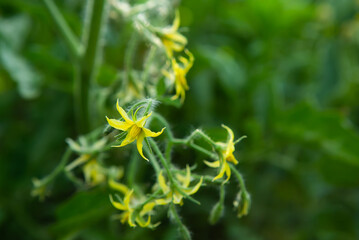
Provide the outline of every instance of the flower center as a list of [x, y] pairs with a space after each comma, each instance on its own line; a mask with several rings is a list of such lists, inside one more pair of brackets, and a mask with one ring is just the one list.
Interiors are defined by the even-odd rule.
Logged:
[[141, 128], [139, 127], [138, 127], [135, 123], [131, 128], [129, 132], [130, 137], [133, 139], [137, 137], [140, 133], [141, 132]]

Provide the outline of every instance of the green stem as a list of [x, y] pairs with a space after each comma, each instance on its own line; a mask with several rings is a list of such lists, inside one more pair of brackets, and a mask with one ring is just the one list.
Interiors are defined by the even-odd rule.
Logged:
[[90, 129], [90, 118], [89, 103], [90, 89], [91, 83], [94, 83], [100, 61], [100, 45], [101, 35], [103, 31], [103, 27], [105, 20], [107, 16], [106, 12], [106, 0], [96, 0], [92, 2], [92, 13], [90, 22], [89, 26], [88, 41], [83, 55], [78, 67], [76, 80], [75, 91], [75, 101], [77, 121], [78, 128], [81, 133], [87, 133]]
[[55, 4], [52, 0], [42, 0], [48, 10], [56, 25], [64, 39], [69, 48], [72, 55], [77, 59], [81, 56], [82, 52], [82, 46], [77, 38], [68, 25], [64, 18]]
[[149, 138], [149, 141], [152, 147], [160, 159], [162, 164], [163, 165], [165, 169], [169, 180], [171, 184], [171, 188], [172, 188], [179, 192], [181, 195], [197, 204], [201, 204], [199, 202], [184, 192], [180, 186], [178, 184], [173, 176], [168, 164], [167, 160], [165, 159], [162, 153], [155, 142], [152, 138]]
[[[127, 182], [129, 187], [132, 188], [134, 184], [136, 176], [136, 173], [139, 168], [140, 160], [137, 154], [132, 154], [131, 157], [130, 161], [128, 165], [128, 167]], [[134, 153], [136, 148], [134, 146], [132, 152]]]
[[225, 184], [221, 184], [220, 189], [220, 201], [219, 199], [220, 204], [224, 205], [222, 204], [224, 204], [225, 192]]
[[164, 157], [162, 153], [155, 142], [152, 138], [149, 138], [149, 142], [151, 146], [154, 150], [159, 158], [162, 164], [166, 171], [168, 177], [171, 183], [174, 184], [174, 182], [175, 182], [169, 167], [167, 161]]
[[62, 158], [60, 162], [54, 170], [48, 175], [42, 179], [41, 179], [39, 183], [41, 183], [35, 187], [40, 187], [48, 184], [55, 179], [56, 176], [62, 172], [63, 172], [68, 161], [70, 156], [71, 156], [72, 150], [69, 148], [68, 147]]
[[238, 180], [239, 182], [240, 187], [242, 191], [248, 193], [245, 185], [243, 177], [240, 173], [235, 167], [232, 163], [229, 163], [230, 168]]
[[181, 233], [184, 239], [188, 240], [192, 239], [191, 238], [189, 231], [185, 225], [182, 222], [178, 214], [174, 204], [172, 203], [171, 202], [169, 210], [173, 217], [180, 230]]
[[191, 141], [196, 135], [199, 135], [205, 140], [212, 146], [215, 148], [216, 148], [217, 144], [207, 135], [205, 133], [198, 129], [197, 129], [188, 137], [187, 141]]
[[147, 156], [149, 156], [150, 163], [151, 163], [155, 171], [157, 176], [158, 176], [161, 170], [161, 168], [155, 157], [151, 151], [146, 147], [145, 149], [144, 149]]
[[187, 139], [179, 139], [173, 138], [171, 142], [178, 145], [180, 144], [188, 146], [206, 155], [212, 159], [217, 160], [218, 158], [218, 157], [215, 153], [211, 152], [200, 146], [190, 141], [189, 142], [187, 137]]

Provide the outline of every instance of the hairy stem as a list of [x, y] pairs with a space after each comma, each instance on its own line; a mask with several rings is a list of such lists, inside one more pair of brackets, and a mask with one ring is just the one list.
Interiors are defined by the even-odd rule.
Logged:
[[90, 22], [89, 26], [88, 41], [83, 55], [78, 65], [77, 72], [75, 87], [75, 96], [76, 116], [78, 128], [80, 133], [84, 133], [88, 132], [91, 128], [90, 123], [90, 116], [89, 105], [90, 89], [92, 83], [93, 85], [97, 73], [98, 67], [100, 60], [99, 55], [100, 57], [101, 50], [100, 45], [101, 35], [103, 31], [103, 27], [107, 15], [106, 10], [106, 0], [96, 0], [92, 2], [92, 13]]
[[55, 23], [57, 27], [64, 39], [69, 48], [71, 55], [76, 59], [77, 59], [81, 56], [83, 48], [77, 37], [75, 35], [70, 28], [64, 18], [55, 4], [52, 0], [42, 0], [50, 14]]

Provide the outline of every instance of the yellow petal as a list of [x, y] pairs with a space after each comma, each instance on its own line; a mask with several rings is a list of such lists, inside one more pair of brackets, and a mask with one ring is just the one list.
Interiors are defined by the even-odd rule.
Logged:
[[231, 172], [230, 168], [227, 162], [223, 163], [225, 164], [225, 170], [227, 177], [228, 178], [224, 181], [226, 182], [230, 179], [231, 173]]
[[163, 132], [165, 128], [162, 128], [162, 130], [158, 132], [152, 132], [151, 130], [144, 128], [142, 129], [146, 137], [155, 137], [159, 136]]
[[192, 189], [188, 190], [184, 190], [185, 193], [189, 195], [191, 195], [197, 192], [202, 184], [203, 180], [203, 178], [202, 176], [200, 180]]
[[140, 213], [141, 217], [142, 216], [148, 213], [149, 212], [155, 207], [156, 203], [154, 202], [150, 202], [146, 204], [145, 204], [142, 209]]
[[124, 204], [128, 210], [129, 208], [130, 210], [130, 204], [131, 196], [133, 192], [133, 188], [132, 190], [128, 191], [125, 196], [124, 199]]
[[109, 179], [108, 183], [110, 187], [111, 188], [118, 191], [122, 192], [123, 194], [127, 194], [129, 191], [128, 187], [125, 185], [117, 182], [112, 179]]
[[163, 193], [166, 194], [170, 191], [169, 187], [167, 185], [162, 171], [161, 170], [158, 176], [158, 182]]
[[144, 222], [144, 221], [141, 217], [137, 217], [136, 220], [136, 221], [139, 225], [141, 227], [146, 227], [150, 224], [151, 220], [151, 216], [148, 216], [148, 218], [146, 222]]
[[182, 186], [185, 188], [187, 188], [189, 186], [190, 182], [190, 177], [191, 179], [190, 172], [190, 168], [187, 164], [186, 169], [186, 176], [183, 178], [181, 182], [182, 182]]
[[120, 215], [121, 219], [121, 223], [125, 223], [128, 219], [129, 215], [129, 212], [124, 212], [124, 213]]
[[132, 217], [132, 213], [134, 212], [130, 211], [128, 217], [128, 222], [131, 227], [136, 227], [136, 224], [133, 222]]
[[161, 198], [163, 199], [159, 199], [155, 200], [155, 203], [158, 205], [166, 205], [171, 202], [171, 199], [169, 198]]
[[236, 166], [238, 163], [238, 162], [234, 156], [232, 152], [231, 154], [228, 155], [226, 159], [226, 161], [228, 161], [234, 163]]
[[145, 125], [146, 120], [152, 115], [152, 112], [148, 114], [149, 115], [144, 116], [140, 119], [136, 121], [136, 125], [141, 128]]
[[128, 133], [126, 137], [118, 147], [122, 147], [127, 145], [133, 142], [134, 140], [135, 142], [136, 137], [137, 136], [133, 137], [133, 134]]
[[225, 164], [221, 164], [223, 165], [221, 166], [219, 174], [211, 181], [214, 181], [223, 177], [224, 174], [226, 169], [225, 166]]
[[134, 122], [129, 118], [127, 114], [122, 107], [119, 106], [119, 102], [117, 100], [116, 106], [117, 110], [123, 118], [125, 121], [126, 122], [129, 124], [133, 124]]
[[108, 124], [114, 128], [124, 131], [126, 131], [134, 124], [128, 124], [130, 123], [120, 121], [115, 119], [109, 119], [106, 115], [106, 118], [108, 122]]
[[213, 162], [205, 161], [204, 162], [205, 164], [210, 167], [214, 168], [218, 168], [220, 166], [220, 162], [218, 161]]
[[183, 175], [178, 173], [177, 172], [176, 177], [179, 182], [181, 182], [182, 187], [187, 188], [190, 182], [190, 169], [188, 165], [186, 167], [186, 175]]
[[187, 66], [185, 66], [184, 70], [186, 74], [188, 72], [193, 65], [194, 61], [194, 57], [192, 53], [188, 50], [186, 48], [185, 52], [189, 57], [189, 62]]
[[226, 129], [228, 133], [229, 136], [228, 137], [229, 141], [228, 139], [228, 142], [232, 142], [233, 144], [234, 136], [233, 131], [228, 127], [226, 125], [222, 124], [222, 127]]
[[125, 210], [127, 209], [124, 205], [119, 202], [114, 201], [111, 195], [110, 196], [110, 201], [111, 203], [116, 209], [121, 210]]
[[173, 203], [177, 204], [181, 204], [183, 196], [178, 192], [176, 190], [173, 195]]
[[179, 10], [176, 10], [175, 15], [175, 16], [172, 26], [171, 30], [174, 32], [177, 31], [180, 25], [180, 15]]
[[143, 149], [142, 151], [143, 145], [143, 143], [145, 136], [144, 132], [141, 132], [138, 137], [137, 140], [137, 147], [138, 151], [143, 158], [148, 161], [149, 161], [143, 154]]

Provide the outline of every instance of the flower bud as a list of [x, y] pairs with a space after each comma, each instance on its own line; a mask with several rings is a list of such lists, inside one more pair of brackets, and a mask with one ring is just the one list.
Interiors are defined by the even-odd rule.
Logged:
[[223, 202], [219, 201], [213, 207], [210, 214], [209, 219], [209, 223], [213, 225], [213, 224], [217, 223], [218, 220], [222, 217], [224, 210]]
[[239, 218], [248, 214], [249, 211], [251, 206], [251, 199], [249, 194], [245, 191], [240, 191], [237, 196], [234, 202], [233, 203], [235, 207], [236, 209], [237, 207], [238, 212], [237, 216]]

